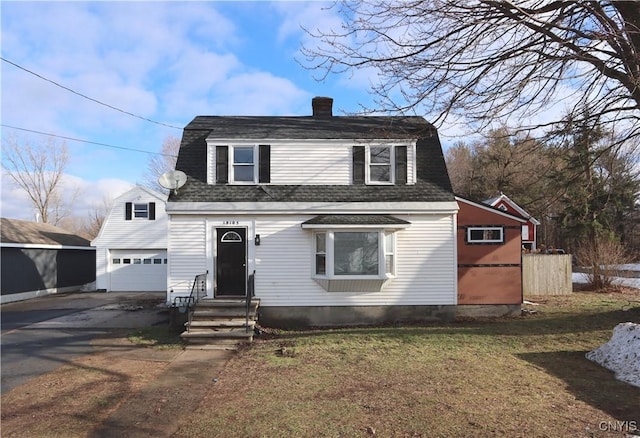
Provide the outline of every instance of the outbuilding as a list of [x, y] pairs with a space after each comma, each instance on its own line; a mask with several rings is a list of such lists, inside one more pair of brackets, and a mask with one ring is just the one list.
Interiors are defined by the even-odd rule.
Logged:
[[96, 255], [95, 250], [87, 239], [50, 224], [33, 222], [15, 219], [1, 218], [1, 235], [0, 241], [1, 255], [1, 274], [0, 286], [2, 303], [18, 301], [59, 292], [69, 292], [92, 288], [96, 277], [95, 266]]
[[521, 311], [522, 294], [522, 230], [528, 219], [494, 207], [457, 196], [459, 208], [457, 223], [458, 285], [458, 316], [494, 316], [519, 315]]

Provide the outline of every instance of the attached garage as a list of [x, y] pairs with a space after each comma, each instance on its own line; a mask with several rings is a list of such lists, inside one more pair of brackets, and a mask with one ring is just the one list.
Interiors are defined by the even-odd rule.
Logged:
[[166, 289], [167, 269], [167, 250], [112, 250], [110, 258], [110, 291], [163, 291]]
[[96, 248], [96, 286], [98, 290], [121, 292], [150, 292], [167, 290], [167, 274], [168, 258], [167, 243], [168, 219], [165, 209], [165, 195], [144, 187], [136, 186], [116, 199], [93, 244]]

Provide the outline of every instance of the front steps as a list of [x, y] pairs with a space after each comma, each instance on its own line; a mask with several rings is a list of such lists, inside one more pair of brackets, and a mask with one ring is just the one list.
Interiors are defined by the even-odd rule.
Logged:
[[260, 300], [254, 297], [250, 304], [248, 327], [246, 323], [246, 299], [201, 299], [191, 311], [191, 319], [185, 323], [186, 331], [180, 335], [187, 343], [187, 348], [200, 349], [234, 349], [242, 344], [252, 342], [257, 318], [257, 311]]

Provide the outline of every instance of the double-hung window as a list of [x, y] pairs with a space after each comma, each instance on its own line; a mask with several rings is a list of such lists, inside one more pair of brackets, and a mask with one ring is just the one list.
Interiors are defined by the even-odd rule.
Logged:
[[389, 146], [371, 146], [369, 149], [369, 181], [372, 183], [392, 183], [392, 148]]
[[315, 232], [315, 262], [314, 273], [316, 277], [337, 278], [357, 277], [362, 278], [385, 278], [394, 274], [395, 251], [394, 246], [394, 233], [380, 230], [347, 230], [341, 231], [333, 230]]
[[215, 184], [247, 184], [270, 183], [270, 145], [258, 144], [237, 144], [233, 145], [210, 145], [209, 152], [215, 154]]
[[408, 178], [408, 145], [396, 145], [372, 144], [370, 145], [357, 145], [353, 146], [353, 170], [352, 174], [353, 178], [353, 184], [372, 184], [379, 185], [394, 184], [398, 185], [407, 184]]
[[255, 148], [252, 146], [233, 146], [233, 158], [231, 179], [235, 182], [254, 182], [256, 178], [255, 165]]

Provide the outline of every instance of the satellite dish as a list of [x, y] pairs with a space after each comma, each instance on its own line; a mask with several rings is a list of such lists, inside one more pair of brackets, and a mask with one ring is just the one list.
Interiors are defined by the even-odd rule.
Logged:
[[167, 189], [172, 190], [177, 194], [177, 190], [185, 184], [187, 180], [186, 174], [182, 171], [174, 170], [175, 171], [170, 171], [163, 174], [159, 177], [158, 182], [161, 186]]

